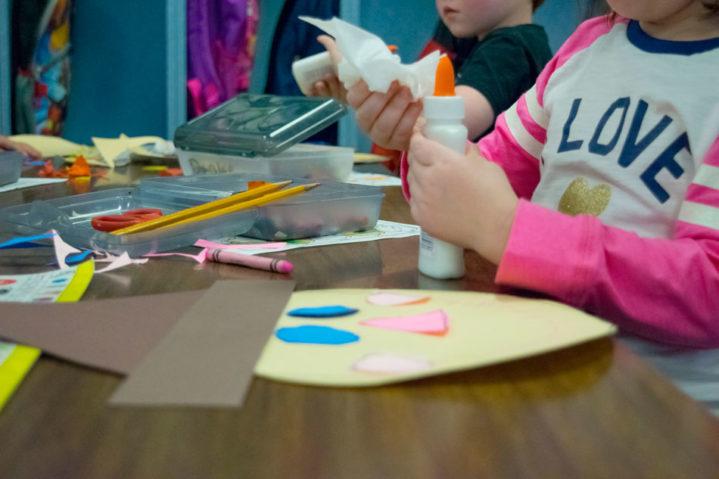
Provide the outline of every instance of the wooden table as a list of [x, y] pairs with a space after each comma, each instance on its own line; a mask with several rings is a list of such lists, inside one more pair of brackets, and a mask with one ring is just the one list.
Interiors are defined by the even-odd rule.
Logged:
[[[0, 478], [14, 478], [209, 478], [646, 478], [719, 477], [719, 425], [697, 404], [684, 396], [645, 363], [612, 339], [604, 339], [566, 350], [506, 364], [387, 387], [368, 389], [337, 389], [305, 387], [255, 379], [242, 409], [110, 408], [105, 403], [121, 378], [46, 357], [41, 358], [0, 416]], [[417, 274], [417, 238], [413, 238], [290, 251], [287, 256], [296, 264], [297, 289], [348, 287], [375, 288], [415, 288], [493, 291], [493, 267], [474, 255], [467, 255], [468, 277], [458, 281], [434, 281]], [[206, 288], [218, 279], [272, 278], [282, 280], [283, 276], [222, 264], [197, 265], [181, 259], [153, 259], [146, 265], [94, 278], [84, 300]], [[0, 206], [70, 193], [71, 187], [63, 184], [0, 195]], [[408, 222], [412, 220], [397, 188], [387, 188], [381, 218]], [[0, 273], [30, 272], [23, 257], [2, 257]], [[94, 187], [125, 184], [137, 177], [136, 169], [111, 173], [110, 180], [99, 180]]]

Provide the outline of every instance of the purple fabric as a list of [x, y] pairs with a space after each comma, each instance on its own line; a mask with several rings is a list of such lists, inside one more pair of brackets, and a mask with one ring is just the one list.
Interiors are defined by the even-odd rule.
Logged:
[[254, 50], [254, 38], [257, 26], [258, 8], [257, 0], [187, 0], [188, 34], [188, 87], [192, 114], [198, 115], [225, 101], [236, 94], [248, 88]]

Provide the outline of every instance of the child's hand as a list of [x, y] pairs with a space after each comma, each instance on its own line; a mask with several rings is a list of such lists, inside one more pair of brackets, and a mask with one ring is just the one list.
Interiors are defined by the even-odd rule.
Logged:
[[22, 154], [33, 159], [37, 160], [42, 159], [42, 153], [36, 149], [31, 146], [24, 143], [18, 142], [13, 141], [6, 137], [0, 135], [0, 150], [12, 150], [17, 151]]
[[419, 132], [412, 136], [409, 152], [410, 168], [408, 178], [411, 194], [410, 206], [413, 218], [428, 234], [457, 245], [476, 250], [479, 254], [496, 264], [500, 261], [508, 240], [518, 200], [501, 167], [481, 157], [475, 145], [470, 145], [466, 154], [461, 155], [434, 141], [429, 140]]
[[422, 112], [422, 106], [420, 102], [413, 100], [410, 90], [394, 82], [386, 94], [369, 91], [367, 84], [363, 81], [359, 81], [348, 90], [347, 101], [356, 111], [357, 122], [362, 130], [378, 145], [385, 148], [404, 151], [409, 148], [409, 143], [415, 125]]
[[[315, 83], [309, 92], [310, 96], [321, 96], [333, 98], [343, 103], [347, 103], [347, 91], [342, 83], [336, 75], [327, 75], [322, 80]], [[337, 47], [335, 42], [330, 36], [324, 35], [320, 35], [317, 39], [325, 48], [329, 53], [336, 70], [337, 65], [341, 62], [342, 56]]]
[[320, 81], [315, 82], [309, 92], [309, 96], [331, 97], [343, 103], [347, 104], [347, 91], [342, 83], [336, 75], [327, 75]]

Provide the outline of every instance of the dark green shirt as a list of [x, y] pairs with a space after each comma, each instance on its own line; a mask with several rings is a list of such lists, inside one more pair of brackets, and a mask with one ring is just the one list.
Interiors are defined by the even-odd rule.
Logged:
[[486, 97], [493, 109], [496, 116], [510, 107], [525, 92], [534, 84], [540, 72], [552, 56], [546, 33], [542, 26], [531, 24], [526, 24], [500, 28], [491, 32], [483, 39], [477, 42], [458, 67], [457, 84], [471, 87], [479, 91]]

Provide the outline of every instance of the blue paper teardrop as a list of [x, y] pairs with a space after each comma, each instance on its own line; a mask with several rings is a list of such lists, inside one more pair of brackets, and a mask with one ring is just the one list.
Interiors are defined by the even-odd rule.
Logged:
[[275, 333], [280, 340], [291, 343], [319, 344], [334, 345], [345, 344], [358, 341], [360, 337], [352, 332], [326, 326], [306, 325], [295, 327], [287, 327], [278, 329]]

